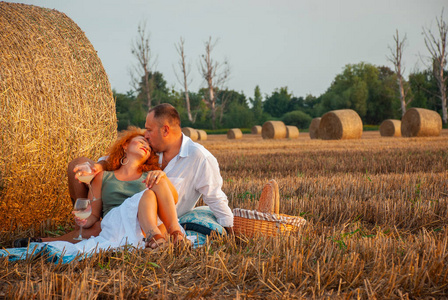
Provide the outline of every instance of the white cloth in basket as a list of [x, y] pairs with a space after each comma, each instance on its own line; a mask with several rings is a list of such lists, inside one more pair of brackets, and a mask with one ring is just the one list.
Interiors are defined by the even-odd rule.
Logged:
[[304, 218], [297, 216], [288, 216], [277, 214], [264, 213], [253, 210], [249, 210], [238, 208], [234, 208], [233, 211], [234, 217], [243, 217], [241, 218], [260, 220], [270, 221], [283, 224], [291, 225], [297, 227], [302, 226], [300, 225], [305, 225], [306, 221]]

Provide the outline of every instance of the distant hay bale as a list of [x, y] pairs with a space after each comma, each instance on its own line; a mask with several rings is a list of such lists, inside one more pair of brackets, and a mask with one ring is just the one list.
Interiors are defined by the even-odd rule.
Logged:
[[319, 126], [318, 135], [320, 139], [327, 140], [352, 139], [357, 139], [361, 138], [363, 129], [362, 121], [358, 114], [354, 110], [348, 109], [344, 109], [340, 110], [336, 110], [328, 112], [322, 116]]
[[318, 139], [319, 137], [318, 132], [321, 119], [319, 116], [318, 118], [316, 118], [312, 119], [309, 129], [309, 134], [311, 139]]
[[265, 139], [281, 139], [286, 138], [286, 133], [287, 135], [285, 124], [281, 121], [268, 121], [263, 124], [262, 129], [262, 138]]
[[186, 127], [182, 128], [182, 133], [189, 137], [194, 141], [197, 141], [199, 137], [198, 131], [196, 129], [189, 127]]
[[68, 161], [83, 155], [97, 160], [117, 137], [117, 124], [114, 101], [107, 75], [95, 50], [81, 29], [66, 15], [57, 11], [30, 5], [0, 2], [0, 101], [0, 200], [0, 218], [4, 227], [15, 226], [19, 223], [26, 227], [47, 219], [65, 220], [69, 217], [72, 204], [69, 198], [66, 172]]
[[206, 131], [202, 130], [197, 130], [198, 136], [198, 140], [204, 141], [207, 140], [207, 135]]
[[391, 119], [387, 119], [382, 122], [379, 128], [380, 134], [381, 136], [386, 137], [401, 137], [401, 121], [399, 120]]
[[440, 115], [435, 111], [430, 110], [421, 108], [410, 108], [405, 114], [402, 118], [401, 127], [401, 133], [403, 137], [416, 137], [435, 136], [439, 136], [442, 129], [442, 121]]
[[227, 133], [227, 138], [230, 139], [241, 139], [243, 135], [241, 130], [238, 128], [232, 128], [234, 129], [230, 129]]
[[286, 126], [286, 138], [293, 139], [295, 139], [299, 137], [299, 129], [295, 126]]
[[262, 132], [262, 126], [258, 125], [256, 125], [251, 128], [251, 133], [254, 134], [261, 134]]

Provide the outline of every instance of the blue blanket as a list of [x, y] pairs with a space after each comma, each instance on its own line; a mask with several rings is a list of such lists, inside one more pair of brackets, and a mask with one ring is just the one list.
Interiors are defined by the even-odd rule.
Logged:
[[[187, 236], [194, 240], [192, 244], [193, 249], [199, 247], [205, 244], [208, 235], [215, 231], [219, 234], [224, 234], [225, 230], [222, 226], [218, 224], [214, 215], [206, 205], [195, 209], [179, 218], [179, 222], [186, 232]], [[29, 258], [40, 256], [47, 257], [47, 261], [55, 263], [68, 263], [74, 260], [81, 260], [91, 256], [94, 252], [91, 251], [87, 252], [67, 253], [59, 248], [45, 243], [30, 243], [27, 248], [16, 248], [0, 249], [0, 257], [8, 257], [9, 261], [25, 260]], [[124, 247], [112, 248], [109, 250], [118, 251], [122, 251]]]

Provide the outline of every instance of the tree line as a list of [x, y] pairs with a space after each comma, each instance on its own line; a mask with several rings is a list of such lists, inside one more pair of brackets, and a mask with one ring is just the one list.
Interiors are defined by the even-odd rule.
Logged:
[[161, 103], [169, 103], [176, 107], [180, 113], [183, 126], [205, 129], [250, 128], [255, 125], [261, 125], [268, 120], [281, 120], [287, 125], [294, 125], [301, 129], [307, 129], [312, 119], [318, 117], [331, 110], [352, 108], [359, 114], [364, 124], [379, 125], [384, 119], [400, 119], [409, 107], [419, 107], [434, 110], [441, 114], [443, 122], [447, 125], [446, 104], [446, 94], [448, 83], [446, 40], [448, 29], [447, 23], [443, 19], [443, 10], [441, 17], [437, 19], [437, 34], [428, 29], [423, 29], [425, 44], [429, 53], [425, 70], [411, 72], [406, 80], [403, 75], [405, 68], [401, 60], [407, 42], [405, 34], [400, 40], [399, 31], [394, 36], [394, 44], [390, 47], [390, 54], [387, 58], [394, 66], [394, 70], [386, 66], [377, 66], [364, 62], [346, 65], [342, 72], [336, 75], [329, 88], [320, 96], [307, 95], [303, 97], [294, 96], [286, 87], [280, 87], [263, 96], [259, 86], [255, 87], [253, 95], [247, 97], [244, 93], [229, 89], [226, 85], [230, 72], [230, 67], [227, 61], [218, 61], [213, 58], [213, 50], [217, 43], [210, 37], [204, 44], [204, 53], [199, 64], [199, 69], [206, 86], [196, 91], [189, 91], [191, 65], [186, 60], [184, 41], [182, 37], [176, 47], [179, 57], [177, 77], [183, 89], [179, 90], [168, 87], [162, 73], [154, 70], [155, 59], [150, 47], [149, 38], [144, 25], [138, 26], [138, 35], [131, 49], [137, 61], [131, 73], [134, 89], [125, 94], [114, 92], [119, 131], [131, 125], [144, 127], [146, 112], [152, 106]]

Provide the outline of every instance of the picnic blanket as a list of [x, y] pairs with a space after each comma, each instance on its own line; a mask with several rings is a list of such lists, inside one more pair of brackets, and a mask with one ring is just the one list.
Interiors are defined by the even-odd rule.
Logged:
[[[143, 237], [137, 220], [131, 216], [136, 216], [135, 205], [138, 207], [138, 202], [131, 198], [138, 197], [138, 193], [123, 203], [117, 211], [114, 207], [103, 220], [105, 224], [102, 231], [98, 237], [92, 237], [76, 244], [60, 241], [44, 243], [30, 243], [28, 248], [12, 248], [0, 250], [0, 257], [8, 257], [9, 261], [23, 260], [40, 255], [46, 256], [48, 261], [56, 263], [67, 263], [72, 261], [85, 259], [93, 254], [103, 250], [108, 251], [121, 251], [125, 248], [140, 249], [144, 247], [142, 240]], [[196, 248], [205, 244], [208, 235], [215, 231], [219, 234], [225, 234], [225, 229], [218, 222], [208, 206], [202, 206], [195, 209], [179, 218], [179, 223], [185, 231], [188, 239], [192, 242], [192, 247]], [[123, 218], [128, 222], [120, 223]], [[113, 222], [114, 226], [110, 227], [109, 222]]]

